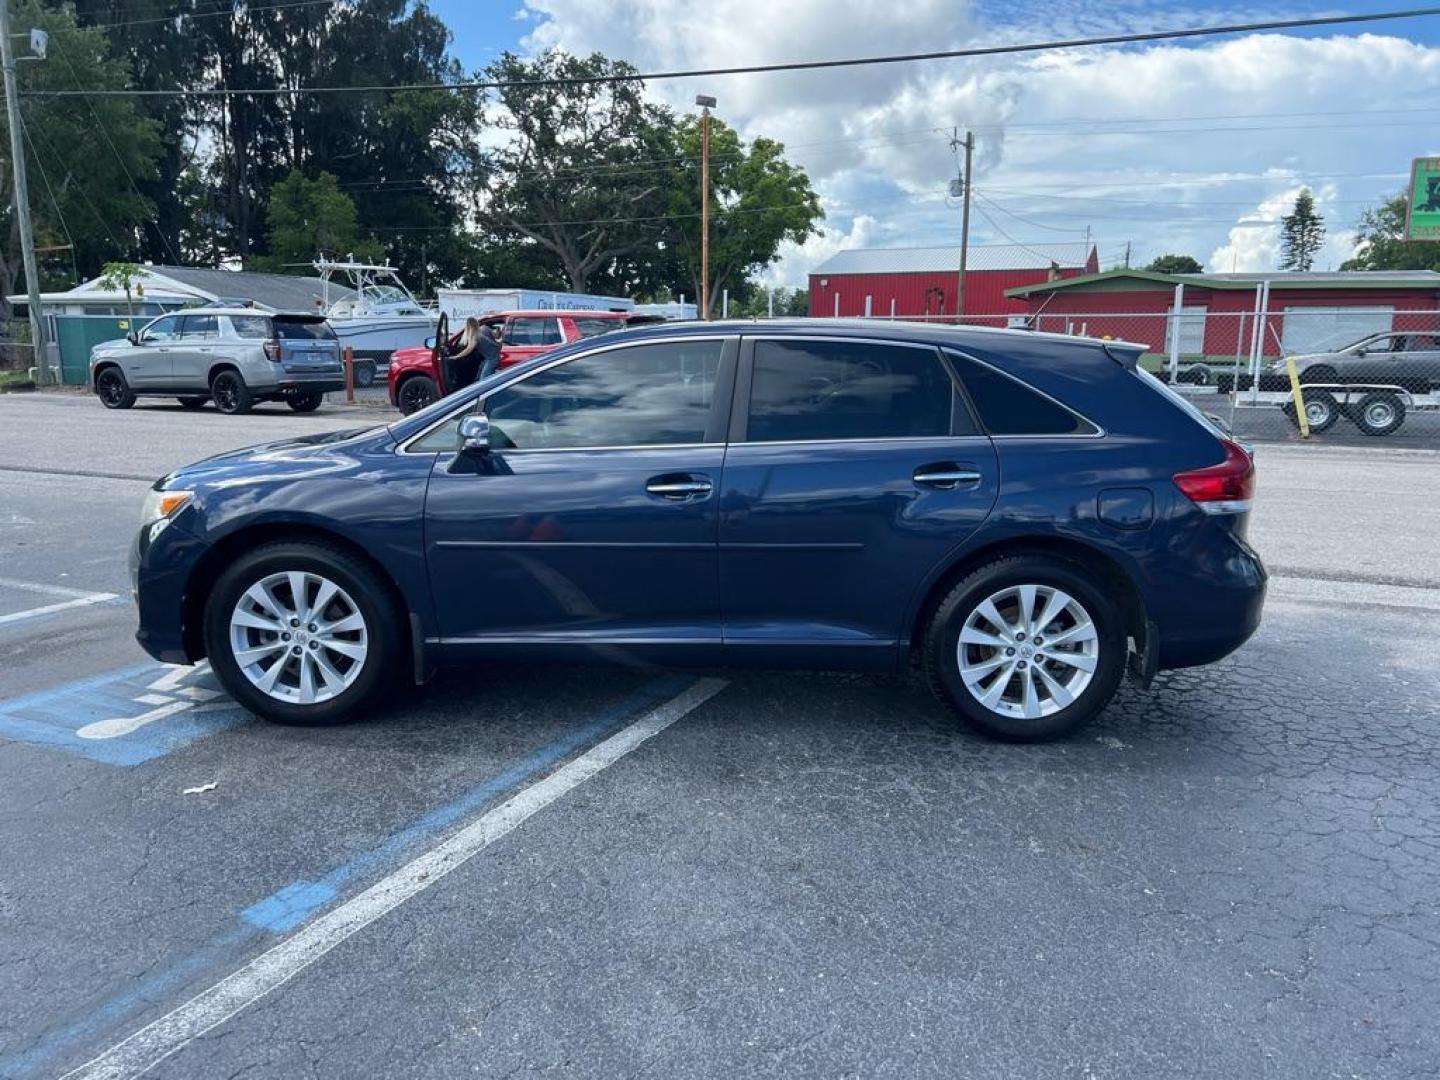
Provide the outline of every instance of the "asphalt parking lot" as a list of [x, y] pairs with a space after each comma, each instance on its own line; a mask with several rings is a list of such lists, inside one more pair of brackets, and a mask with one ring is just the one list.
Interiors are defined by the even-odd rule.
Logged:
[[1430, 1077], [1440, 1070], [1440, 664], [1439, 452], [1368, 441], [1365, 446], [1262, 443], [1252, 539], [1275, 574], [1263, 628], [1244, 650], [1216, 667], [1165, 676], [1150, 693], [1127, 686], [1099, 722], [1068, 742], [1036, 747], [989, 744], [956, 728], [915, 679], [825, 675], [548, 668], [457, 670], [360, 724], [329, 730], [284, 729], [255, 722], [226, 699], [205, 671], [156, 665], [134, 645], [125, 558], [141, 499], [153, 477], [208, 453], [295, 433], [385, 420], [384, 410], [328, 405], [310, 417], [271, 407], [242, 418], [148, 404], [113, 414], [87, 396], [0, 394], [0, 1078], [115, 1076], [195, 1077], [507, 1076]]

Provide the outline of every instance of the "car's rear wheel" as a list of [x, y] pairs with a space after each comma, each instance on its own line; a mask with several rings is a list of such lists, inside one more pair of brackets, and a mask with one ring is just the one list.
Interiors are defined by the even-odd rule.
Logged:
[[432, 404], [439, 399], [439, 389], [434, 379], [424, 375], [415, 375], [407, 378], [401, 383], [397, 393], [398, 407], [403, 415], [409, 415]]
[[249, 412], [254, 403], [251, 392], [238, 372], [231, 370], [225, 370], [216, 374], [211, 383], [212, 398], [218, 410], [225, 414], [236, 415]]
[[96, 393], [104, 406], [111, 409], [128, 409], [134, 405], [136, 398], [120, 368], [113, 366], [102, 369], [96, 376], [95, 381]]
[[198, 410], [204, 407], [211, 399], [204, 396], [180, 396], [177, 399], [181, 406], [188, 410]]
[[1400, 396], [1393, 393], [1378, 392], [1368, 394], [1361, 398], [1352, 413], [1356, 424], [1364, 434], [1372, 436], [1388, 436], [1403, 425], [1406, 411], [1404, 403]]
[[317, 410], [323, 401], [323, 394], [319, 393], [290, 394], [285, 400], [288, 406], [297, 413], [308, 413]]
[[263, 546], [226, 569], [212, 590], [204, 615], [206, 646], [213, 670], [233, 697], [252, 712], [276, 723], [303, 725], [333, 724], [349, 719], [390, 686], [402, 650], [398, 634], [399, 617], [386, 586], [368, 565], [340, 548], [306, 542], [283, 542]]
[[374, 384], [376, 376], [376, 363], [372, 360], [361, 359], [354, 361], [354, 385], [359, 388], [368, 388]]
[[1127, 640], [1120, 611], [1110, 597], [1078, 565], [1045, 556], [1025, 555], [1000, 558], [977, 569], [956, 584], [939, 603], [925, 633], [922, 661], [935, 694], [966, 724], [991, 737], [1014, 741], [1039, 741], [1061, 737], [1090, 720], [1112, 699], [1124, 670]]

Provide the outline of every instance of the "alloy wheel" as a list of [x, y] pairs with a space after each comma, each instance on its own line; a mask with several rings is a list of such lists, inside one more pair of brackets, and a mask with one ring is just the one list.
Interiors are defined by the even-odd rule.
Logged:
[[104, 403], [111, 406], [118, 404], [124, 397], [124, 386], [120, 375], [112, 369], [101, 373], [98, 382], [99, 395]]
[[1058, 588], [1037, 584], [1012, 585], [993, 593], [975, 607], [964, 622], [956, 647], [958, 666], [963, 684], [978, 703], [998, 715], [1026, 719], [1047, 718], [1072, 704], [1092, 682], [1099, 660], [1099, 637], [1093, 620], [1080, 601]]
[[369, 634], [363, 614], [351, 596], [337, 584], [322, 575], [307, 571], [286, 571], [268, 575], [251, 585], [235, 604], [229, 619], [229, 645], [237, 666], [248, 681], [268, 697], [291, 704], [318, 704], [336, 697], [352, 685], [364, 667], [368, 653]]

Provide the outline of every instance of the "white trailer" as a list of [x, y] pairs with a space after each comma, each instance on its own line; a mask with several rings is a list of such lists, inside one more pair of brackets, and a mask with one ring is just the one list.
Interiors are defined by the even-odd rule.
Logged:
[[480, 316], [503, 311], [554, 310], [558, 311], [577, 310], [632, 311], [636, 305], [630, 298], [527, 289], [440, 289], [437, 294], [440, 310], [445, 313], [452, 324], [471, 316]]

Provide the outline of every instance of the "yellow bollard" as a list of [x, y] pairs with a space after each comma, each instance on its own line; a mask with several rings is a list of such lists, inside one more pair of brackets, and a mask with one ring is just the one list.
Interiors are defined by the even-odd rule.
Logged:
[[1302, 439], [1308, 439], [1310, 435], [1310, 430], [1306, 413], [1304, 399], [1295, 362], [1293, 356], [1286, 356], [1286, 366], [1293, 400], [1296, 411], [1296, 418]]

